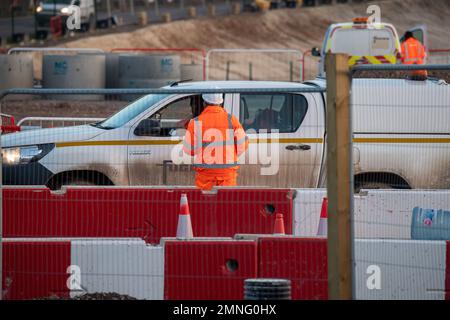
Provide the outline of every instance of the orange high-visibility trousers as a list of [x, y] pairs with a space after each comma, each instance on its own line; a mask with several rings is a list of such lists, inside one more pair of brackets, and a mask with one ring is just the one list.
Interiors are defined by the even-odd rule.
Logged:
[[195, 183], [197, 187], [203, 190], [211, 190], [215, 186], [237, 186], [237, 172], [233, 171], [223, 175], [216, 175], [206, 174], [201, 172], [197, 172], [195, 178]]

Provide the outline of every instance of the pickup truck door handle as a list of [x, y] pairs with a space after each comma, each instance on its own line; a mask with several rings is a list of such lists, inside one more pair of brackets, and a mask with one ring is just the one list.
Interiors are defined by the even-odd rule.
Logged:
[[286, 146], [286, 149], [291, 151], [294, 150], [302, 150], [304, 151], [312, 149], [310, 145], [300, 144], [298, 145], [290, 145]]

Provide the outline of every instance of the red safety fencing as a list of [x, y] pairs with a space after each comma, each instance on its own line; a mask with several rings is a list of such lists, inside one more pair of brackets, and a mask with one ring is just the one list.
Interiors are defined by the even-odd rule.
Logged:
[[201, 64], [203, 68], [203, 80], [206, 80], [206, 51], [202, 49], [196, 48], [115, 48], [110, 51], [113, 52], [129, 52], [152, 53], [175, 53], [179, 55], [182, 63], [187, 64]]
[[1, 133], [3, 134], [16, 132], [21, 130], [21, 128], [15, 124], [15, 120], [13, 116], [5, 114], [0, 114], [1, 118]]
[[161, 237], [172, 237], [176, 235], [180, 199], [182, 192], [187, 194], [192, 220], [194, 237], [230, 237], [238, 233], [272, 234], [276, 213], [283, 213], [286, 233], [293, 234], [293, 208], [292, 191], [288, 189], [223, 189], [214, 194], [206, 194], [196, 188], [179, 188], [175, 189], [153, 188], [70, 188], [63, 194], [50, 192], [47, 188], [13, 188], [3, 188], [3, 236], [7, 238], [32, 237], [139, 237], [150, 243], [159, 243]]

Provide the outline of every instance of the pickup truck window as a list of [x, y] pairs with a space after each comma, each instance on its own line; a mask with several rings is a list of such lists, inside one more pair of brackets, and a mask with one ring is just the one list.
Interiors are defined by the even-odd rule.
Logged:
[[300, 126], [307, 112], [308, 106], [307, 100], [303, 95], [295, 94], [242, 94], [240, 97], [240, 120], [245, 130], [249, 129], [253, 129], [259, 132], [259, 130], [267, 130], [276, 129], [281, 133], [289, 133], [296, 132]]
[[149, 119], [159, 120], [161, 127], [161, 132], [160, 136], [168, 136], [181, 135], [182, 132], [177, 133], [176, 129], [185, 129], [190, 119], [194, 117], [199, 115], [201, 111], [202, 100], [200, 95], [192, 95], [175, 100], [152, 115]]
[[120, 127], [124, 125], [137, 116], [143, 112], [168, 96], [167, 94], [151, 94], [143, 97], [133, 102], [109, 118], [95, 125], [100, 128], [109, 129], [114, 129]]

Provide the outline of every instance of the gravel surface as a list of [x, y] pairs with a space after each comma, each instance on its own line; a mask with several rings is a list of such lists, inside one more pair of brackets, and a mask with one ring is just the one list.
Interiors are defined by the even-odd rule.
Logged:
[[35, 300], [139, 300], [135, 298], [127, 295], [123, 295], [116, 293], [88, 293], [90, 294], [85, 294], [71, 298], [55, 296], [46, 297]]

